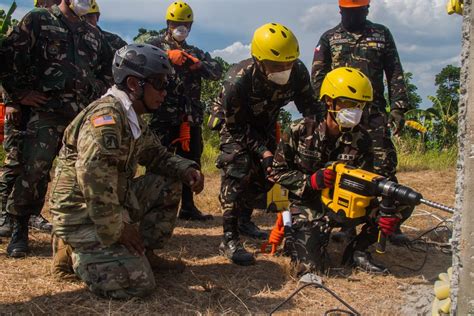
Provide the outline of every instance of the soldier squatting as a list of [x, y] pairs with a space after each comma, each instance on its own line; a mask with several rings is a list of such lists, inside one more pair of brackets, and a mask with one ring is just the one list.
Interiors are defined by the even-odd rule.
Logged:
[[[53, 255], [52, 273], [58, 278], [79, 277], [97, 295], [112, 298], [144, 297], [156, 287], [153, 270], [184, 270], [184, 262], [163, 259], [155, 254], [172, 235], [178, 217], [189, 220], [211, 220], [212, 216], [201, 212], [194, 204], [193, 195], [203, 191], [204, 176], [200, 171], [203, 146], [202, 131], [204, 108], [201, 98], [202, 80], [219, 80], [223, 76], [221, 65], [206, 52], [185, 42], [195, 19], [189, 4], [179, 1], [170, 4], [166, 13], [167, 27], [156, 35], [142, 34], [135, 44], [128, 45], [118, 36], [99, 28], [100, 8], [95, 0], [35, 1], [35, 7], [11, 31], [1, 47], [2, 67], [0, 74], [6, 107], [5, 142], [6, 159], [0, 179], [0, 236], [9, 238], [7, 256], [20, 259], [29, 253], [28, 232], [31, 226], [52, 233]], [[292, 31], [280, 23], [268, 23], [257, 29], [252, 40], [251, 57], [232, 66], [224, 78], [223, 85], [212, 106], [209, 124], [220, 136], [220, 152], [216, 164], [221, 171], [220, 201], [223, 214], [223, 240], [218, 250], [234, 264], [253, 265], [256, 258], [241, 245], [240, 234], [264, 240], [269, 236], [251, 221], [252, 211], [260, 206], [275, 182], [290, 190], [292, 233], [285, 246], [298, 275], [318, 272], [322, 264], [322, 248], [329, 237], [326, 230], [332, 225], [343, 228], [333, 238], [353, 240], [345, 250], [345, 262], [374, 273], [385, 273], [386, 269], [372, 260], [367, 250], [379, 230], [391, 236], [392, 242], [406, 241], [399, 224], [410, 216], [412, 209], [403, 208], [402, 217], [386, 217], [371, 211], [358, 235], [354, 225], [335, 224], [328, 219], [320, 201], [321, 189], [334, 187], [335, 174], [324, 166], [330, 161], [342, 161], [396, 180], [397, 155], [390, 136], [403, 128], [408, 99], [401, 66], [394, 40], [387, 27], [367, 21], [370, 0], [339, 0], [341, 23], [324, 33], [315, 48], [311, 74], [299, 58], [299, 43]], [[295, 122], [277, 139], [280, 108], [293, 101], [303, 118]], [[50, 206], [52, 225], [40, 215], [51, 180]], [[384, 76], [387, 81], [391, 110], [385, 111]], [[145, 175], [135, 177], [138, 165], [146, 167]], [[54, 178], [49, 179], [54, 158], [57, 162]], [[151, 113], [151, 121], [147, 124], [140, 115]]]

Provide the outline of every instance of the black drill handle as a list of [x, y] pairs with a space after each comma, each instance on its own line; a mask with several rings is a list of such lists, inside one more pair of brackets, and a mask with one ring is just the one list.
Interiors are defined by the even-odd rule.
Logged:
[[386, 248], [387, 236], [380, 230], [379, 229], [378, 240], [376, 246], [376, 252], [380, 254], [384, 254], [386, 252]]

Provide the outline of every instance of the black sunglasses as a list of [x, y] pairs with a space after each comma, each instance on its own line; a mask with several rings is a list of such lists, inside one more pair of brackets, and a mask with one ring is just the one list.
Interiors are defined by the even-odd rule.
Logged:
[[168, 86], [168, 82], [167, 80], [157, 79], [147, 79], [146, 82], [150, 84], [154, 89], [158, 91], [165, 90], [166, 90], [167, 86]]

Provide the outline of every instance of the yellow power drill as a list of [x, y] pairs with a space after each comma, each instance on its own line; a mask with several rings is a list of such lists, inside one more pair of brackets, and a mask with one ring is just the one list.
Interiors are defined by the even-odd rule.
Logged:
[[[338, 222], [357, 221], [362, 220], [366, 215], [367, 209], [378, 197], [398, 202], [402, 205], [416, 206], [422, 204], [454, 214], [455, 209], [423, 198], [421, 194], [410, 188], [389, 180], [382, 176], [360, 169], [352, 167], [340, 162], [334, 162], [326, 168], [335, 171], [337, 175], [333, 189], [323, 189], [321, 196], [322, 202], [326, 208], [332, 211], [331, 217]], [[379, 239], [376, 248], [377, 252], [381, 253], [385, 252], [386, 236], [381, 232], [379, 232]], [[387, 212], [391, 208], [382, 208]], [[394, 214], [384, 214], [387, 215], [396, 215]], [[395, 208], [391, 209], [395, 212]]]

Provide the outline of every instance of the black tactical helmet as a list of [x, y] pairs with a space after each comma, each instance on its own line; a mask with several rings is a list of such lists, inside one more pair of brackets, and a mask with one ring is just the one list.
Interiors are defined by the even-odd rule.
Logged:
[[152, 45], [146, 44], [130, 44], [119, 49], [115, 54], [112, 67], [112, 71], [115, 84], [121, 84], [129, 76], [134, 76], [143, 79], [162, 74], [169, 74], [173, 71], [167, 55], [164, 51]]

